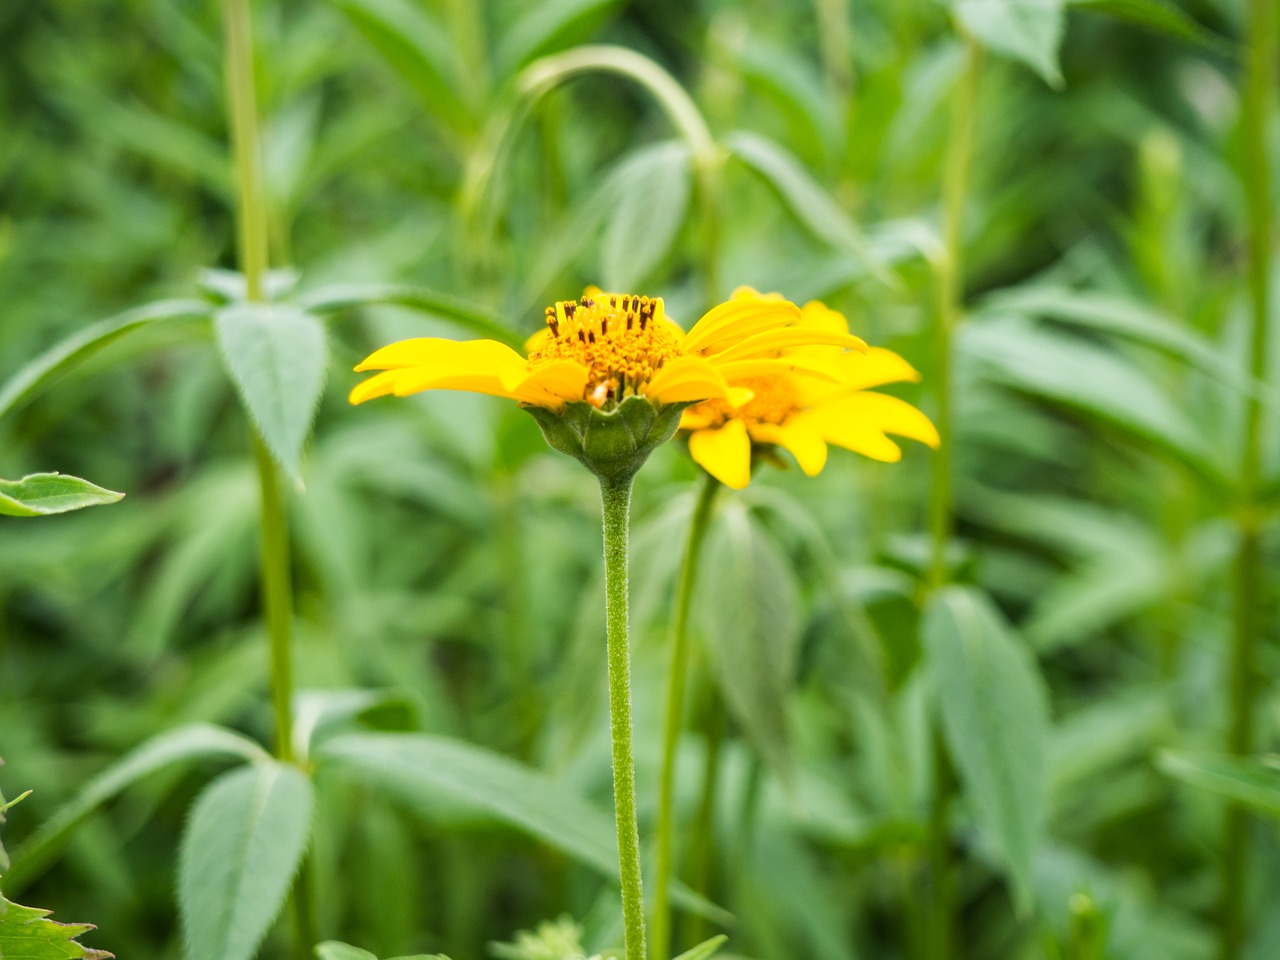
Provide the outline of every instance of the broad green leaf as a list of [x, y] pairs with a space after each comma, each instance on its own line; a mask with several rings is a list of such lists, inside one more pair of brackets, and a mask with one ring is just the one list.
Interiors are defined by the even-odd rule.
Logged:
[[960, 346], [966, 357], [978, 362], [993, 381], [1101, 420], [1166, 451], [1208, 479], [1219, 481], [1223, 477], [1218, 455], [1199, 428], [1135, 365], [1113, 352], [1074, 338], [1013, 323], [972, 324], [961, 332]]
[[726, 935], [721, 934], [713, 937], [703, 942], [679, 955], [675, 960], [706, 960], [715, 954], [729, 939]]
[[872, 258], [864, 236], [831, 195], [818, 184], [796, 158], [771, 139], [746, 131], [736, 131], [728, 137], [727, 144], [731, 152], [765, 181], [779, 196], [798, 221], [817, 238], [849, 254], [864, 264], [868, 272], [881, 278], [886, 276], [883, 265]]
[[1175, 4], [1164, 0], [1066, 0], [1070, 6], [1089, 11], [1093, 11], [1131, 22], [1169, 36], [1199, 44], [1218, 52], [1229, 53], [1234, 52], [1234, 44], [1200, 24]]
[[398, 306], [421, 311], [446, 319], [470, 331], [517, 348], [522, 346], [525, 338], [511, 328], [500, 315], [452, 296], [427, 289], [387, 284], [338, 284], [316, 289], [299, 298], [300, 305], [310, 313], [329, 313], [369, 306], [384, 305]]
[[470, 107], [460, 92], [463, 88], [459, 78], [465, 73], [442, 24], [431, 19], [419, 5], [403, 0], [330, 0], [352, 23], [379, 52], [387, 62], [417, 92], [429, 113], [459, 132], [475, 129], [475, 121]]
[[927, 669], [939, 704], [946, 743], [958, 770], [977, 823], [989, 835], [1012, 880], [1016, 900], [1023, 908], [1030, 905], [1033, 861], [1041, 839], [1046, 809], [1047, 760], [1050, 727], [1048, 697], [1039, 670], [1027, 647], [1020, 643], [985, 595], [971, 588], [949, 587], [934, 595], [925, 612], [921, 630]]
[[691, 194], [691, 156], [684, 142], [667, 142], [636, 151], [618, 168], [613, 177], [614, 193], [603, 231], [600, 267], [604, 288], [611, 290], [637, 289], [668, 253], [686, 218]]
[[1280, 819], [1280, 757], [1239, 757], [1222, 754], [1196, 754], [1167, 751], [1158, 756], [1158, 766], [1164, 773], [1197, 787], [1215, 793], [1267, 815]]
[[521, 15], [508, 25], [499, 39], [494, 57], [496, 74], [501, 77], [507, 77], [536, 57], [552, 52], [569, 42], [585, 39], [594, 27], [605, 19], [619, 0], [540, 0], [520, 5]]
[[37, 877], [62, 848], [75, 829], [102, 806], [134, 784], [152, 774], [170, 766], [211, 758], [222, 758], [255, 761], [267, 760], [268, 755], [257, 743], [229, 729], [202, 723], [195, 723], [163, 733], [140, 745], [115, 764], [88, 782], [80, 793], [56, 811], [15, 854], [15, 865], [5, 880], [15, 888]]
[[221, 309], [214, 319], [220, 353], [246, 409], [271, 453], [294, 479], [299, 476], [302, 449], [324, 386], [328, 355], [326, 334], [318, 319], [301, 309], [287, 305], [244, 303]]
[[93, 506], [115, 503], [123, 498], [124, 494], [108, 490], [77, 477], [55, 473], [40, 473], [27, 476], [17, 481], [0, 480], [0, 515], [23, 517], [45, 516], [73, 511]]
[[207, 319], [210, 314], [209, 305], [196, 300], [172, 300], [150, 304], [97, 323], [65, 339], [19, 369], [0, 389], [0, 417], [32, 398], [55, 379], [125, 335], [145, 326], [170, 320], [189, 319]]
[[[372, 952], [338, 941], [325, 941], [315, 946], [315, 953], [318, 960], [378, 960], [377, 956]], [[413, 955], [390, 958], [388, 960], [449, 960], [442, 953], [434, 955]]]
[[1064, 0], [955, 0], [955, 13], [961, 24], [987, 49], [1031, 67], [1051, 86], [1060, 87], [1063, 81], [1059, 64], [1059, 50], [1064, 30]]
[[[235, 270], [207, 268], [200, 271], [196, 280], [197, 285], [205, 295], [218, 305], [226, 305], [248, 301], [247, 281], [244, 274]], [[262, 280], [263, 297], [269, 301], [276, 301], [284, 298], [292, 292], [302, 277], [298, 270], [291, 268], [278, 268], [268, 270]]]
[[180, 909], [187, 960], [251, 960], [283, 904], [306, 848], [311, 827], [314, 801], [310, 780], [296, 767], [268, 760], [231, 771], [210, 784], [196, 800], [182, 840], [178, 876]]
[[837, 120], [832, 108], [833, 100], [823, 86], [822, 79], [810, 58], [783, 45], [762, 40], [757, 36], [749, 36], [740, 49], [734, 51], [734, 61], [749, 83], [775, 104], [789, 123], [792, 134], [788, 140], [791, 146], [815, 162], [824, 159], [835, 137]]
[[699, 623], [711, 650], [717, 676], [728, 707], [770, 763], [783, 774], [789, 768], [786, 706], [793, 690], [801, 632], [798, 587], [791, 567], [766, 533], [737, 502], [726, 503], [708, 539], [702, 584], [697, 601]]
[[[546, 775], [492, 751], [448, 737], [418, 734], [359, 733], [336, 736], [317, 749], [317, 765], [331, 764], [393, 792], [412, 805], [432, 797], [445, 798], [513, 826], [561, 850], [610, 877], [618, 877], [616, 834], [612, 818], [564, 785]], [[724, 920], [725, 912], [677, 884], [672, 900], [702, 915]]]
[[50, 920], [51, 911], [19, 905], [0, 896], [0, 958], [7, 960], [77, 960], [82, 957], [91, 960], [106, 960], [114, 955], [85, 947], [77, 938], [89, 931], [96, 929], [95, 925], [86, 923], [66, 924]]

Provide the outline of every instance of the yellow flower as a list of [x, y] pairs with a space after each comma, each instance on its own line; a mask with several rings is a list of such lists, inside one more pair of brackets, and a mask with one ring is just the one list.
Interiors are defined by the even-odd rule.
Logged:
[[[663, 299], [588, 290], [581, 301], [559, 302], [546, 310], [547, 328], [527, 341], [525, 357], [504, 344], [489, 340], [462, 342], [436, 338], [409, 339], [381, 348], [354, 369], [380, 371], [350, 392], [352, 404], [391, 394], [402, 396], [435, 388], [485, 393], [516, 399], [534, 415], [552, 447], [576, 457], [600, 474], [633, 472], [650, 452], [674, 433], [684, 404], [714, 399], [728, 411], [753, 399], [752, 382], [786, 374], [839, 381], [838, 361], [848, 349], [865, 350], [867, 345], [847, 332], [803, 322], [800, 308], [781, 299], [743, 293], [709, 311], [687, 333], [665, 317]], [[805, 354], [805, 348], [819, 348], [822, 355]]]
[[[805, 359], [809, 364], [742, 380], [738, 385], [753, 392], [750, 401], [736, 406], [715, 398], [685, 409], [679, 428], [689, 436], [690, 453], [696, 462], [727, 486], [738, 490], [748, 486], [753, 453], [781, 447], [790, 452], [806, 475], [816, 476], [825, 465], [829, 444], [839, 445], [877, 460], [892, 462], [901, 459], [901, 449], [886, 435], [890, 433], [915, 439], [936, 448], [940, 436], [927, 417], [905, 401], [866, 389], [888, 383], [919, 380], [919, 375], [902, 357], [884, 348], [871, 348], [858, 354], [813, 344], [783, 347], [780, 360]], [[801, 318], [793, 327], [797, 335], [807, 330], [835, 336], [848, 333], [846, 318], [815, 300], [804, 306]], [[735, 294], [754, 301], [769, 299], [748, 289]], [[828, 376], [820, 379], [812, 374], [821, 368]]]

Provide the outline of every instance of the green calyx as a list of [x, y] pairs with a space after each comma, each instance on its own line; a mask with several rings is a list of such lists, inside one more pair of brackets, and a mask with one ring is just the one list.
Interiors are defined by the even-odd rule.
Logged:
[[561, 411], [530, 405], [524, 407], [537, 421], [548, 444], [556, 450], [576, 458], [602, 479], [612, 481], [628, 480], [635, 475], [655, 449], [673, 436], [679, 425], [681, 413], [688, 403], [655, 405], [643, 396], [629, 396], [607, 412], [584, 402], [568, 402]]

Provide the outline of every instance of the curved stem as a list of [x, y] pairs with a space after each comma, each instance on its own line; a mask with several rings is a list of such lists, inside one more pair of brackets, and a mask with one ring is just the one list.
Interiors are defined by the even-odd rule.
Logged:
[[656, 839], [656, 867], [652, 919], [653, 960], [666, 960], [670, 955], [671, 916], [669, 894], [673, 858], [675, 761], [681, 726], [688, 668], [688, 622], [700, 555], [714, 499], [721, 485], [711, 474], [704, 474], [704, 480], [691, 519], [679, 581], [674, 626], [668, 659]]
[[[1267, 131], [1273, 97], [1273, 83], [1277, 65], [1276, 12], [1274, 0], [1251, 0], [1243, 100], [1244, 185], [1249, 219], [1249, 253], [1248, 282], [1252, 312], [1250, 371], [1255, 382], [1266, 381], [1270, 283], [1269, 272], [1272, 237], [1272, 218]], [[1261, 472], [1262, 397], [1251, 391], [1245, 400], [1245, 423], [1238, 503], [1239, 543], [1234, 570], [1234, 624], [1230, 671], [1230, 724], [1227, 747], [1232, 754], [1245, 755], [1253, 750], [1257, 647], [1262, 628], [1263, 564], [1258, 496]], [[1231, 805], [1227, 812], [1222, 868], [1220, 957], [1233, 960], [1242, 954], [1247, 931], [1245, 910], [1249, 819], [1241, 806]]]
[[629, 513], [632, 478], [601, 479], [605, 572], [608, 676], [615, 806], [623, 912], [626, 960], [645, 960], [645, 931], [633, 751], [628, 612], [628, 547]]

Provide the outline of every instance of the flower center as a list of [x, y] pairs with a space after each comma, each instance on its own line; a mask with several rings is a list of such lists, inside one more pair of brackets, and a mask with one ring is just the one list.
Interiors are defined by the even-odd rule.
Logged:
[[723, 400], [708, 400], [689, 408], [689, 412], [693, 417], [705, 418], [715, 427], [731, 419], [742, 419], [749, 425], [753, 423], [780, 424], [799, 409], [799, 395], [790, 376], [773, 377], [747, 378], [734, 383], [752, 390], [755, 395], [749, 402], [734, 410]]
[[665, 320], [662, 299], [644, 296], [599, 294], [580, 301], [559, 302], [545, 310], [549, 334], [528, 359], [532, 367], [557, 359], [573, 360], [589, 370], [584, 399], [597, 407], [615, 404], [630, 395], [643, 394], [645, 386], [664, 363], [678, 355], [678, 336], [671, 324]]

